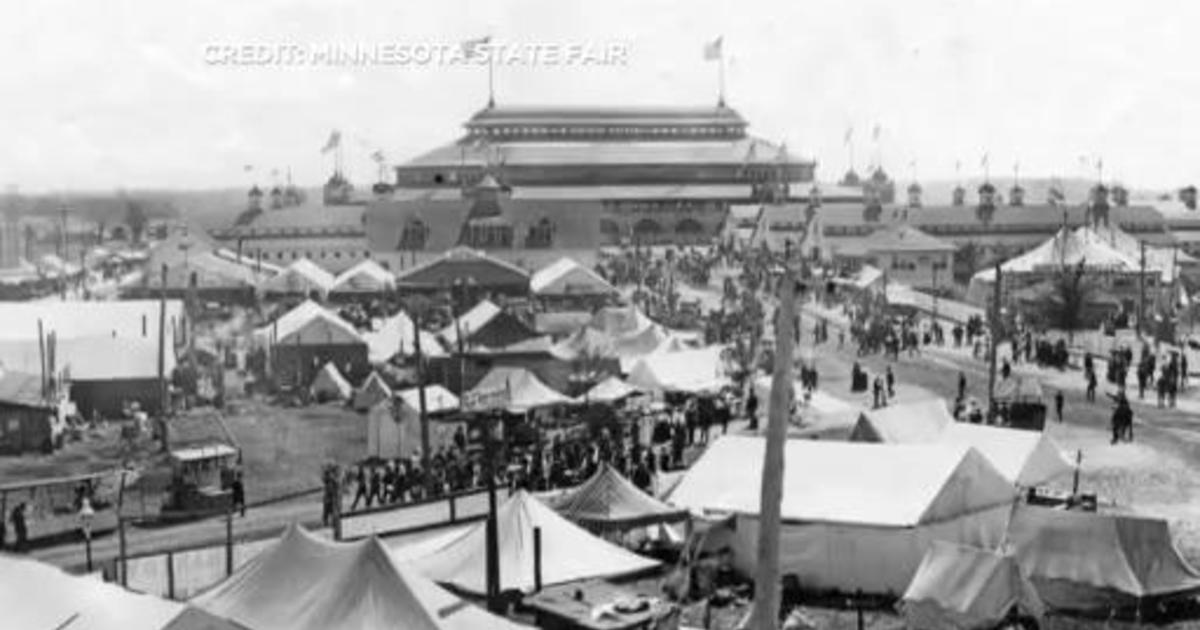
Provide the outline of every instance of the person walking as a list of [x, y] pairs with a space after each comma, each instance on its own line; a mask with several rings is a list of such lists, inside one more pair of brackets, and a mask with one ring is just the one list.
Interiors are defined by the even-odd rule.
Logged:
[[238, 471], [235, 475], [231, 483], [231, 490], [232, 508], [239, 511], [241, 517], [245, 517], [246, 510], [245, 489], [241, 471]]
[[351, 513], [356, 510], [360, 500], [364, 500], [369, 508], [368, 490], [366, 476], [364, 469], [361, 465], [357, 469], [355, 480], [356, 486], [356, 491], [350, 509]]
[[888, 398], [894, 398], [895, 394], [894, 388], [895, 386], [895, 377], [891, 366], [889, 365], [886, 370], [886, 376], [887, 394]]
[[11, 519], [15, 536], [15, 540], [14, 549], [19, 552], [23, 552], [26, 548], [28, 535], [26, 518], [27, 506], [26, 502], [22, 502], [13, 508], [11, 515]]
[[1054, 402], [1058, 423], [1063, 423], [1064, 394], [1062, 390], [1060, 389], [1056, 392]]
[[1094, 371], [1089, 371], [1087, 374], [1087, 384], [1086, 397], [1089, 402], [1095, 402], [1097, 382], [1096, 376]]
[[967, 385], [967, 380], [964, 372], [960, 371], [958, 379], [958, 392], [957, 399], [964, 399]]

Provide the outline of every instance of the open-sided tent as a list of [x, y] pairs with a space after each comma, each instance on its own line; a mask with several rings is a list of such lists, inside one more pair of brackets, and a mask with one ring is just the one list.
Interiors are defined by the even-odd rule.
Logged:
[[686, 510], [673, 507], [645, 493], [606, 463], [590, 478], [582, 484], [555, 497], [550, 503], [557, 512], [568, 519], [592, 531], [626, 530], [639, 527], [684, 520], [689, 516]]
[[365, 259], [337, 276], [329, 292], [333, 294], [365, 295], [374, 294], [380, 294], [394, 289], [396, 285], [395, 277], [378, 263], [372, 259]]
[[629, 371], [627, 382], [646, 391], [665, 391], [690, 393], [715, 392], [728, 385], [730, 381], [725, 373], [723, 360], [721, 356], [723, 348], [719, 346], [711, 346], [705, 348], [675, 352], [653, 353], [639, 359]]
[[900, 606], [909, 627], [925, 630], [988, 630], [998, 627], [1011, 613], [1036, 618], [1043, 616], [1044, 608], [1032, 584], [1022, 573], [1014, 557], [988, 550], [935, 541], [926, 554], [902, 600]]
[[557, 298], [574, 297], [603, 297], [617, 294], [616, 289], [595, 271], [584, 266], [573, 259], [564, 257], [539, 270], [532, 275], [530, 281], [531, 292], [540, 297], [553, 297]]
[[323, 400], [348, 400], [354, 392], [354, 388], [345, 378], [332, 363], [325, 363], [317, 373], [310, 387], [311, 393], [317, 398]]
[[616, 376], [611, 376], [594, 385], [583, 397], [585, 401], [592, 402], [613, 403], [641, 393], [638, 388], [630, 385]]
[[302, 258], [295, 261], [282, 270], [279, 274], [264, 281], [260, 286], [260, 290], [267, 295], [301, 295], [307, 297], [314, 293], [324, 296], [333, 288], [336, 277], [307, 258]]
[[193, 604], [203, 609], [238, 621], [255, 630], [325, 630], [330, 628], [432, 630], [467, 630], [478, 628], [516, 629], [522, 627], [466, 603], [424, 578], [398, 566], [382, 543], [375, 538], [349, 543], [336, 543], [319, 539], [293, 524], [281, 539], [250, 560], [227, 579], [193, 600]]
[[[413, 446], [420, 444], [420, 411], [419, 388], [399, 390], [391, 401], [371, 407], [368, 416], [367, 455], [388, 459], [403, 457], [405, 448], [411, 453]], [[439, 384], [425, 386], [427, 418], [438, 419], [459, 409], [459, 398]], [[445, 443], [448, 434], [452, 435], [454, 428], [440, 422], [431, 422], [430, 429], [432, 443]]]
[[[932, 540], [943, 540], [993, 549], [1001, 540], [1017, 491], [979, 452], [956, 444], [900, 445], [801, 440], [788, 440], [785, 451], [780, 557], [783, 574], [795, 573], [807, 589], [902, 594]], [[747, 573], [754, 571], [764, 440], [755, 436], [725, 436], [715, 441], [688, 471], [667, 498], [670, 503], [696, 511], [737, 514], [737, 543], [734, 548], [735, 567]]]
[[489, 371], [478, 384], [463, 396], [465, 405], [467, 400], [493, 399], [503, 399], [505, 409], [511, 413], [524, 413], [535, 409], [564, 404], [574, 404], [575, 400], [564, 395], [546, 385], [532, 372], [524, 368], [508, 367], [497, 367]]
[[388, 400], [392, 397], [392, 390], [377, 372], [372, 372], [359, 388], [354, 392], [353, 405], [355, 409], [361, 411], [366, 410], [383, 401]]
[[[526, 492], [520, 490], [497, 509], [501, 591], [531, 591], [535, 585], [534, 530], [541, 531], [541, 573], [543, 586], [593, 578], [615, 577], [643, 572], [658, 567], [658, 562], [635, 554], [601, 539], [567, 520]], [[431, 579], [471, 594], [486, 593], [485, 573], [486, 523], [479, 523], [461, 535], [413, 561], [418, 570]]]
[[1100, 612], [1142, 605], [1157, 600], [1200, 592], [1200, 574], [1181, 557], [1172, 540], [1166, 520], [1137, 516], [1056, 510], [1022, 505], [1013, 515], [1009, 528], [1008, 539], [1024, 572], [1030, 577], [1043, 601], [1053, 609]]
[[16, 629], [25, 628], [111, 630], [239, 630], [242, 626], [202, 611], [196, 611], [183, 604], [132, 592], [90, 576], [73, 576], [56, 567], [30, 559], [0, 554], [0, 626]]
[[862, 412], [851, 432], [850, 441], [859, 442], [909, 443], [928, 443], [937, 441], [947, 427], [955, 423], [942, 399], [930, 399], [892, 405], [877, 409]]

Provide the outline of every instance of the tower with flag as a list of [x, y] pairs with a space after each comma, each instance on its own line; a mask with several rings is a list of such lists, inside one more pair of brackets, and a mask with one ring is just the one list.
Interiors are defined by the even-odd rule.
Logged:
[[718, 107], [726, 107], [725, 76], [725, 61], [723, 36], [718, 36], [716, 39], [705, 44], [703, 51], [703, 57], [705, 61], [716, 62], [718, 69]]

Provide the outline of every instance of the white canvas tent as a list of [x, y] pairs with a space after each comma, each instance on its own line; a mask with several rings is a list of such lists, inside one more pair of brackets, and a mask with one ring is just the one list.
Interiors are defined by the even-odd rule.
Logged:
[[337, 543], [321, 540], [293, 524], [280, 540], [246, 563], [227, 579], [193, 600], [194, 604], [208, 611], [234, 619], [255, 630], [326, 630], [332, 628], [430, 630], [471, 630], [477, 628], [515, 629], [524, 627], [486, 612], [455, 597], [431, 582], [398, 566], [377, 538], [350, 543]]
[[955, 422], [948, 412], [943, 402], [935, 399], [863, 412], [851, 433], [850, 440], [857, 442], [879, 442], [897, 444], [955, 444], [973, 447], [988, 459], [1004, 477], [1014, 484], [1023, 487], [1039, 486], [1070, 473], [1073, 469], [1049, 435], [1040, 432]]
[[311, 394], [319, 399], [330, 400], [348, 400], [354, 392], [352, 385], [346, 380], [332, 363], [326, 363], [317, 373], [310, 387]]
[[439, 338], [449, 347], [457, 347], [459, 334], [464, 335], [464, 340], [470, 338], [472, 334], [479, 331], [501, 313], [502, 309], [491, 301], [484, 299], [449, 324], [438, 333]]
[[[978, 451], [957, 445], [894, 445], [804, 440], [789, 440], [786, 445], [782, 509], [781, 558], [783, 574], [795, 573], [807, 589], [901, 595], [909, 583], [930, 543], [937, 539], [993, 549], [1000, 542], [1017, 491]], [[667, 498], [671, 503], [694, 511], [738, 515], [734, 565], [747, 574], [754, 570], [764, 439], [750, 436], [725, 436], [717, 440], [686, 473]]]
[[[498, 508], [497, 523], [498, 529], [501, 591], [515, 590], [529, 593], [534, 587], [534, 564], [533, 539], [535, 527], [541, 531], [542, 559], [541, 573], [544, 586], [592, 578], [613, 577], [638, 573], [658, 567], [657, 561], [642, 557], [594, 536], [556, 513], [526, 492], [520, 490]], [[414, 566], [432, 580], [472, 594], [485, 594], [485, 523], [478, 523], [466, 532], [426, 555], [412, 560]]]
[[303, 258], [295, 261], [282, 270], [279, 274], [264, 281], [260, 286], [260, 290], [267, 294], [298, 295], [308, 296], [315, 292], [322, 296], [327, 295], [334, 285], [336, 277], [307, 258]]
[[946, 428], [956, 422], [942, 399], [929, 399], [888, 406], [862, 412], [850, 435], [850, 441], [859, 442], [909, 443], [928, 443], [937, 441]]
[[392, 397], [391, 389], [378, 372], [372, 372], [359, 388], [354, 392], [353, 401], [353, 406], [356, 410], [365, 411], [383, 401], [388, 400]]
[[395, 277], [378, 263], [372, 259], [367, 259], [362, 261], [338, 275], [330, 289], [330, 293], [357, 294], [378, 294], [394, 289], [396, 284]]
[[[389, 459], [402, 457], [405, 448], [411, 451], [413, 446], [419, 444], [419, 392], [417, 387], [397, 392], [390, 403], [376, 404], [370, 408], [367, 419], [367, 456]], [[459, 400], [454, 394], [440, 385], [426, 385], [426, 412], [429, 417], [436, 417], [458, 410]], [[432, 422], [431, 433], [439, 433], [440, 425]], [[437, 436], [432, 434], [431, 438], [436, 440]]]
[[627, 382], [646, 391], [670, 391], [696, 393], [717, 391], [729, 384], [721, 355], [723, 350], [722, 346], [711, 346], [705, 348], [672, 352], [654, 353], [641, 358], [630, 370]]
[[29, 628], [103, 630], [213, 630], [238, 629], [242, 627], [204, 612], [194, 611], [183, 604], [132, 592], [92, 576], [73, 576], [54, 566], [33, 560], [0, 554], [0, 626], [16, 629]]
[[[405, 356], [415, 356], [417, 331], [411, 318], [405, 312], [399, 312], [391, 317], [373, 323], [373, 329], [363, 332], [362, 336], [368, 345], [368, 360], [375, 364], [385, 362], [398, 354]], [[434, 334], [427, 331], [419, 330], [422, 355], [426, 357], [445, 357], [446, 352]]]
[[611, 376], [594, 385], [583, 397], [586, 402], [596, 402], [613, 403], [635, 395], [639, 393], [639, 389], [626, 383], [616, 376]]
[[504, 400], [503, 408], [512, 413], [524, 413], [535, 409], [566, 404], [575, 404], [575, 400], [564, 395], [546, 385], [532, 372], [523, 368], [507, 367], [497, 367], [489, 371], [478, 384], [463, 396], [465, 406], [472, 406], [466, 401], [481, 400]]
[[365, 344], [365, 340], [352, 325], [312, 300], [307, 300], [279, 317], [274, 322], [255, 330], [255, 337], [262, 343], [271, 343], [279, 345], [334, 344]]
[[530, 287], [532, 293], [541, 297], [556, 296], [599, 296], [614, 295], [618, 292], [613, 286], [593, 270], [586, 267], [572, 259], [564, 257], [537, 271], [531, 276]]
[[992, 551], [943, 542], [934, 542], [925, 556], [902, 600], [900, 606], [908, 627], [926, 630], [990, 630], [997, 627], [1013, 612], [1036, 619], [1043, 615], [1044, 607], [1031, 583], [1022, 573], [1014, 557]]
[[1022, 570], [1030, 577], [1043, 601], [1053, 609], [1102, 612], [1139, 605], [1153, 600], [1200, 592], [1200, 574], [1181, 557], [1173, 542], [1167, 521], [1161, 519], [1124, 515], [1055, 510], [1024, 505], [1014, 511], [1008, 533], [1008, 541], [1013, 547]]

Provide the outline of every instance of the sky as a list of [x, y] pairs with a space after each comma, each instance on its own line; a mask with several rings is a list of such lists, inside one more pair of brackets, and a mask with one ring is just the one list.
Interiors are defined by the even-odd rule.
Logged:
[[0, 184], [36, 192], [130, 188], [196, 188], [262, 185], [290, 170], [297, 184], [320, 184], [333, 166], [321, 149], [333, 129], [342, 130], [346, 169], [362, 185], [376, 179], [375, 150], [396, 164], [458, 137], [464, 120], [487, 103], [488, 75], [485, 65], [392, 63], [330, 65], [213, 63], [215, 50], [249, 44], [375, 49], [430, 43], [450, 48], [488, 34], [496, 44], [625, 46], [626, 62], [606, 65], [512, 64], [494, 69], [497, 104], [591, 105], [709, 105], [717, 100], [718, 63], [703, 59], [704, 43], [722, 37], [728, 101], [750, 121], [752, 134], [786, 143], [791, 152], [817, 159], [819, 180], [836, 180], [849, 164], [846, 131], [851, 128], [856, 166], [861, 173], [877, 156], [897, 179], [942, 179], [982, 175], [984, 154], [992, 178], [1010, 178], [1017, 163], [1023, 176], [1095, 177], [1101, 161], [1104, 177], [1142, 188], [1172, 188], [1200, 181], [1200, 129], [1192, 109], [1200, 94], [1200, 75], [1192, 43], [1200, 3], [1096, 0], [891, 0], [687, 1], [447, 0], [177, 0], [41, 1], [7, 5], [0, 30]]

